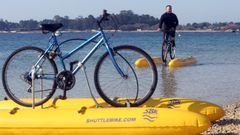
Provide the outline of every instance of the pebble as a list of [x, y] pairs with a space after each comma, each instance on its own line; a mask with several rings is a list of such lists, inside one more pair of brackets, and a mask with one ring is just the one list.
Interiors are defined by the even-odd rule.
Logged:
[[240, 102], [231, 105], [227, 105], [223, 107], [225, 111], [225, 116], [219, 120], [213, 123], [212, 127], [208, 129], [208, 130], [201, 134], [202, 135], [240, 135]]

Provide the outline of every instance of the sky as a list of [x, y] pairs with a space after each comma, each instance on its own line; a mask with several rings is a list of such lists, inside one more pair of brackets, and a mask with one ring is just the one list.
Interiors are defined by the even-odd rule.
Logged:
[[80, 16], [85, 17], [89, 15], [98, 16], [101, 14], [103, 9], [107, 9], [109, 13], [113, 13], [117, 14], [122, 10], [131, 10], [135, 13], [140, 15], [144, 14], [148, 14], [158, 18], [159, 18], [163, 12], [164, 14], [165, 6], [169, 4], [173, 6], [173, 11], [178, 17], [180, 24], [208, 22], [212, 23], [221, 22], [240, 22], [240, 0], [0, 0], [0, 18], [12, 22], [18, 22], [21, 20], [25, 20], [32, 19], [40, 21], [44, 19], [52, 19], [56, 15], [65, 16], [69, 16], [69, 18], [73, 19]]

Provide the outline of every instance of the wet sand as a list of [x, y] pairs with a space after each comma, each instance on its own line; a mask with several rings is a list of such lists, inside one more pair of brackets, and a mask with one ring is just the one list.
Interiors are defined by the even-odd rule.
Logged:
[[224, 106], [225, 113], [226, 113], [224, 117], [221, 119], [213, 123], [212, 127], [208, 129], [209, 130], [205, 132], [200, 135], [240, 135], [240, 102], [233, 104]]

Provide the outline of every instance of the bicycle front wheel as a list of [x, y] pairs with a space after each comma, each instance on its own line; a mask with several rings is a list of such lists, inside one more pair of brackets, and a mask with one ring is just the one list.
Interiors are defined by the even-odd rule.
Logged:
[[[55, 91], [57, 86], [55, 82], [55, 78], [57, 73], [57, 68], [55, 63], [53, 60], [49, 59], [47, 55], [43, 56], [44, 52], [42, 49], [35, 47], [22, 47], [11, 54], [6, 61], [3, 67], [2, 76], [3, 85], [6, 92], [9, 97], [15, 102], [23, 106], [30, 107], [33, 105], [31, 98], [32, 98], [32, 68], [35, 64], [35, 78], [34, 82], [35, 86], [34, 88], [35, 96], [35, 106], [41, 105], [46, 102], [50, 98], [51, 98]], [[37, 61], [39, 61], [38, 63], [37, 65]]]
[[[125, 45], [124, 46], [120, 46], [113, 48], [114, 58], [124, 75], [125, 76], [121, 76], [113, 64], [108, 52], [101, 57], [96, 66], [94, 76], [94, 80], [96, 88], [99, 94], [105, 101], [113, 106], [120, 107], [131, 106], [135, 107], [140, 105], [147, 101], [151, 97], [155, 90], [157, 83], [157, 71], [156, 66], [151, 58], [147, 53], [137, 47]], [[137, 68], [135, 65], [135, 61], [140, 58], [145, 58], [149, 66], [146, 68]]]
[[162, 46], [162, 61], [166, 64], [167, 63], [167, 59], [168, 49], [167, 43], [164, 43]]

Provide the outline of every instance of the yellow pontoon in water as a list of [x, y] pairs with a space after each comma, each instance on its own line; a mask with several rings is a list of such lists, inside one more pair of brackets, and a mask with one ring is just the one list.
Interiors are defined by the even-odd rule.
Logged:
[[[176, 58], [172, 60], [170, 60], [170, 62], [168, 64], [169, 67], [182, 67], [184, 66], [196, 64], [197, 62], [196, 58], [192, 57], [187, 57], [189, 58]], [[135, 61], [135, 66], [138, 68], [147, 68], [149, 66], [147, 62], [144, 58], [140, 58]], [[152, 58], [155, 64], [163, 64], [163, 62], [161, 58], [159, 57], [154, 57]]]
[[181, 58], [176, 58], [170, 61], [168, 65], [170, 66], [168, 67], [183, 67], [184, 66], [196, 64], [197, 62], [196, 58], [192, 57], [187, 57], [189, 58], [185, 58], [179, 59]]
[[[135, 61], [135, 66], [139, 68], [145, 68], [149, 66], [145, 58], [140, 58]], [[156, 65], [159, 64], [163, 64], [163, 62], [161, 58], [157, 57], [154, 57], [152, 58], [154, 62]]]

